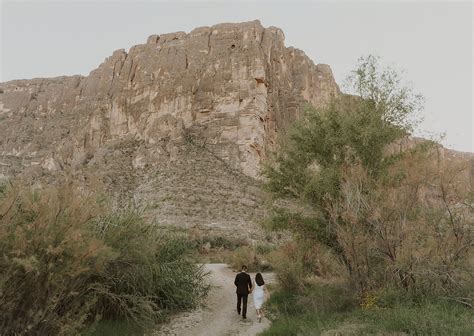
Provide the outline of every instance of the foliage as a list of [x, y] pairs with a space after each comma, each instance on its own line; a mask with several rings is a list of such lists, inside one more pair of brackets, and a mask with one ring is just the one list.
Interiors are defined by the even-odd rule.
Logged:
[[107, 320], [103, 319], [83, 330], [80, 334], [82, 336], [135, 336], [144, 335], [144, 328], [130, 321], [124, 320]]
[[347, 81], [347, 90], [359, 97], [368, 104], [372, 105], [379, 117], [384, 123], [395, 126], [406, 131], [412, 131], [416, 123], [420, 121], [417, 114], [422, 108], [424, 98], [419, 94], [414, 93], [410, 86], [406, 84], [400, 73], [395, 69], [388, 67], [382, 68], [379, 62], [379, 58], [370, 54], [368, 56], [359, 58], [359, 63], [357, 68], [352, 72]]
[[328, 210], [328, 201], [340, 198], [343, 167], [360, 164], [373, 180], [382, 176], [389, 165], [397, 159], [398, 153], [387, 153], [387, 147], [408, 134], [413, 124], [403, 122], [406, 116], [416, 114], [421, 101], [420, 97], [414, 94], [406, 87], [393, 87], [402, 83], [396, 73], [387, 69], [381, 73], [377, 72], [377, 59], [370, 57], [363, 60], [349, 81], [354, 90], [360, 97], [344, 95], [333, 100], [325, 107], [318, 109], [308, 107], [306, 115], [290, 130], [287, 141], [282, 143], [280, 149], [265, 167], [263, 172], [267, 182], [265, 187], [276, 199], [292, 199], [301, 206], [306, 206], [311, 211], [276, 206], [270, 219], [272, 228], [284, 228], [292, 230], [298, 237], [327, 246], [344, 259], [343, 248], [338, 239], [336, 229], [331, 220], [331, 214]]
[[232, 268], [236, 270], [240, 270], [243, 264], [247, 266], [249, 272], [261, 272], [268, 271], [272, 269], [272, 265], [267, 260], [267, 256], [271, 248], [267, 247], [259, 246], [242, 246], [235, 249], [232, 253], [230, 257], [229, 263]]
[[330, 252], [307, 241], [300, 241], [299, 244], [291, 243], [282, 246], [278, 249], [269, 254], [268, 258], [276, 274], [280, 286], [285, 290], [300, 293], [305, 290], [305, 283], [308, 276], [315, 275], [321, 276], [330, 273], [337, 273], [341, 271], [338, 263], [334, 263], [334, 256], [330, 256]]
[[269, 316], [274, 316], [271, 327], [261, 334], [267, 336], [286, 335], [379, 335], [397, 334], [418, 335], [473, 335], [474, 327], [472, 323], [472, 311], [459, 303], [430, 297], [415, 299], [402, 290], [394, 289], [376, 294], [376, 303], [370, 307], [361, 307], [357, 305], [358, 299], [354, 297], [352, 289], [340, 284], [316, 284], [306, 287], [303, 293], [298, 294], [284, 289], [274, 293], [267, 304], [270, 312]]
[[73, 334], [102, 319], [115, 320], [127, 320], [142, 326], [162, 320], [169, 312], [194, 307], [207, 291], [207, 286], [202, 281], [204, 274], [202, 269], [186, 259], [187, 249], [185, 242], [160, 235], [153, 226], [142, 221], [138, 213], [132, 209], [112, 213], [101, 199], [84, 193], [70, 185], [32, 190], [10, 188], [0, 200], [0, 310], [0, 328], [4, 334], [27, 335], [66, 335]]
[[[421, 105], [422, 99], [403, 84], [399, 75], [391, 69], [380, 69], [376, 58], [370, 56], [362, 61], [348, 80], [358, 97], [344, 95], [335, 99], [326, 106], [318, 109], [309, 108], [305, 117], [294, 125], [287, 140], [263, 171], [266, 181], [266, 188], [274, 198], [276, 206], [269, 221], [272, 228], [292, 230], [299, 244], [311, 244], [319, 248], [325, 246], [345, 265], [351, 283], [361, 294], [391, 284], [415, 292], [447, 294], [473, 281], [472, 257], [474, 213], [468, 185], [461, 183], [466, 166], [456, 167], [447, 160], [442, 160], [436, 144], [429, 142], [417, 144], [408, 137], [414, 125], [415, 116]], [[318, 272], [307, 272], [308, 277]]]
[[223, 236], [217, 235], [211, 235], [207, 234], [205, 235], [200, 235], [196, 237], [194, 236], [188, 235], [188, 238], [196, 250], [200, 250], [204, 253], [206, 249], [221, 250], [227, 250], [232, 251], [241, 246], [248, 244], [244, 239], [240, 238], [231, 238]]
[[7, 189], [7, 183], [4, 183], [6, 182], [0, 180], [0, 196], [1, 198]]
[[472, 255], [474, 210], [465, 204], [472, 204], [468, 197], [466, 186], [457, 174], [465, 168], [452, 167], [448, 162], [441, 165], [428, 153], [415, 153], [407, 155], [389, 168], [383, 180], [375, 184], [360, 167], [352, 167], [345, 169], [340, 198], [328, 203], [328, 211], [332, 213], [331, 222], [336, 229], [336, 234], [352, 279], [359, 289], [363, 291], [392, 283], [408, 290], [442, 294], [460, 288], [472, 281], [473, 268], [469, 261]]
[[387, 146], [409, 134], [414, 125], [411, 121], [421, 106], [422, 98], [411, 91], [409, 87], [403, 85], [397, 73], [390, 69], [380, 70], [376, 57], [370, 56], [361, 60], [358, 68], [349, 79], [349, 83], [359, 97], [344, 95], [336, 98], [326, 106], [319, 109], [308, 107], [306, 115], [296, 123], [290, 132], [288, 140], [276, 155], [272, 164], [265, 166], [264, 175], [268, 178], [267, 189], [278, 195], [286, 195], [306, 199], [319, 205], [326, 194], [335, 196], [339, 188], [340, 175], [338, 168], [345, 164], [358, 163], [363, 165], [371, 175], [377, 175], [383, 172], [383, 168], [391, 161], [385, 150]]

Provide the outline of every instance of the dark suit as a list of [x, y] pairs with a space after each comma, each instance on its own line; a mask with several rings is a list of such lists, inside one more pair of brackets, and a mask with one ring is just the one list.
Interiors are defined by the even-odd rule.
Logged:
[[[239, 315], [242, 310], [242, 317], [246, 319], [247, 308], [248, 294], [252, 287], [252, 283], [251, 280], [250, 275], [245, 272], [241, 272], [236, 275], [234, 283], [236, 287], [237, 301], [237, 311]], [[243, 306], [241, 311], [241, 305], [243, 302]]]

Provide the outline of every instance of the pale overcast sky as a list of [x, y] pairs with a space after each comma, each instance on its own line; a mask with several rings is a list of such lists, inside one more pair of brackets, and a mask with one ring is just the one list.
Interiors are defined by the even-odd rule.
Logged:
[[180, 31], [188, 32], [197, 26], [207, 26], [223, 22], [238, 22], [260, 19], [264, 26], [278, 26], [284, 30], [287, 45], [302, 49], [316, 63], [326, 63], [331, 66], [337, 81], [341, 83], [361, 55], [377, 54], [388, 64], [405, 70], [405, 77], [413, 83], [416, 90], [426, 97], [424, 116], [425, 120], [420, 126], [419, 135], [446, 133], [443, 145], [459, 150], [474, 152], [473, 123], [473, 2], [382, 1], [374, 2], [350, 1], [314, 2], [282, 1], [207, 1], [91, 1], [22, 1], [0, 0], [1, 22], [1, 54], [0, 82], [14, 79], [79, 74], [86, 75], [115, 50], [143, 43], [149, 35]]

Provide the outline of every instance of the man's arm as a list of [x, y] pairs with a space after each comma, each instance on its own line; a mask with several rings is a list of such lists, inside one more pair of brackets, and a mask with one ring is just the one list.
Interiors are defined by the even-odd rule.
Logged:
[[238, 286], [238, 280], [237, 282], [238, 278], [238, 274], [237, 274], [234, 281], [235, 286]]
[[248, 275], [248, 282], [249, 288], [251, 291], [252, 287], [252, 283], [250, 275]]

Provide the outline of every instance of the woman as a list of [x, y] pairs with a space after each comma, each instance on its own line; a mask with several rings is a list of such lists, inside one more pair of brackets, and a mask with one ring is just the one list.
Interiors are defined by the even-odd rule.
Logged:
[[263, 304], [265, 300], [269, 298], [269, 293], [266, 287], [261, 273], [257, 273], [255, 277], [255, 281], [256, 285], [254, 290], [253, 291], [253, 295], [254, 303], [259, 321], [259, 323], [264, 315], [264, 313], [262, 307]]

